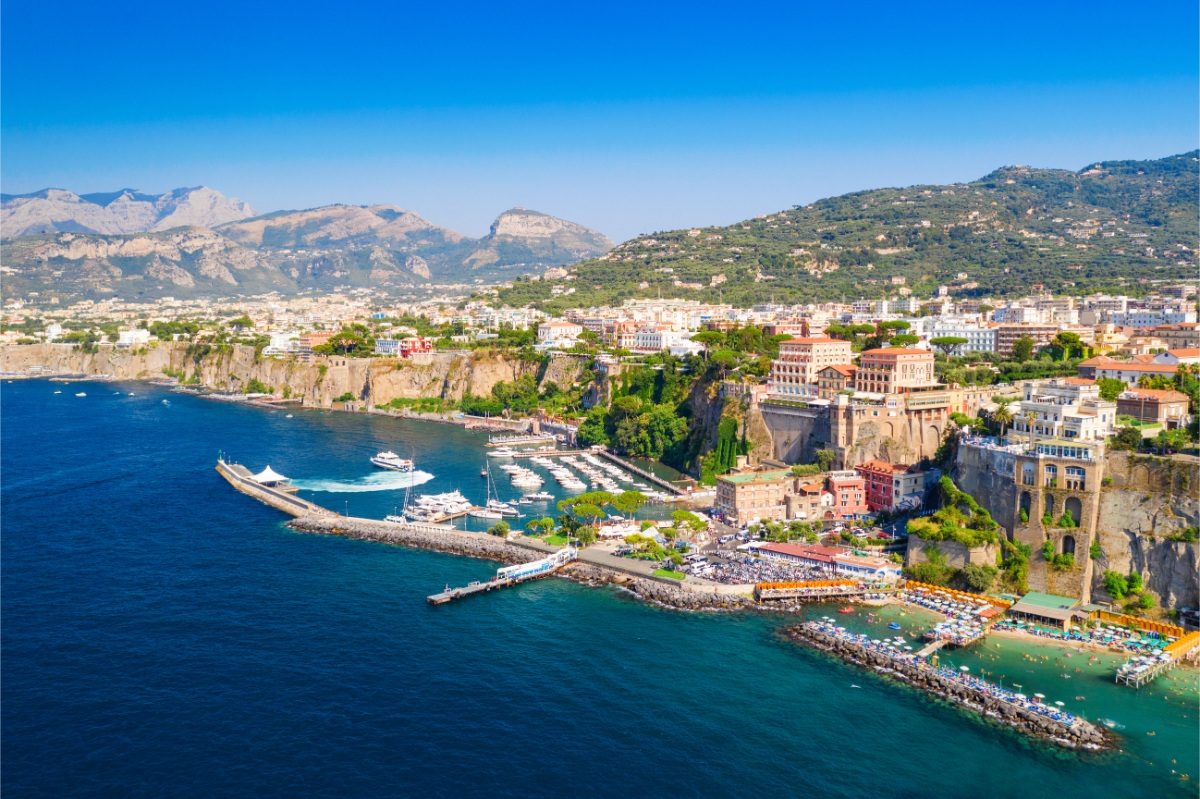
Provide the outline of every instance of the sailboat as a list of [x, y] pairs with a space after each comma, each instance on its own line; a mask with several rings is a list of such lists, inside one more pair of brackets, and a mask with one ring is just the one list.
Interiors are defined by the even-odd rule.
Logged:
[[[485, 505], [484, 512], [499, 514], [500, 517], [518, 517], [522, 515], [514, 506], [501, 500], [495, 495], [494, 484], [489, 469], [486, 475], [487, 481], [487, 497]], [[494, 518], [489, 515], [478, 515], [477, 518]]]

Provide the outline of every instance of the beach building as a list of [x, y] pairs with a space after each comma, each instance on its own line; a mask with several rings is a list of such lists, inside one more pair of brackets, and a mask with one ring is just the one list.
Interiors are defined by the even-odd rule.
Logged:
[[766, 543], [756, 548], [761, 557], [792, 563], [812, 568], [819, 568], [835, 574], [871, 581], [882, 581], [893, 582], [899, 579], [901, 572], [900, 565], [879, 557], [859, 555], [833, 547], [818, 545], [801, 545], [786, 543]]
[[1080, 599], [1039, 592], [1029, 592], [1008, 610], [1009, 616], [1029, 623], [1057, 627], [1065, 630], [1070, 628], [1072, 624], [1088, 618], [1088, 612], [1080, 607]]

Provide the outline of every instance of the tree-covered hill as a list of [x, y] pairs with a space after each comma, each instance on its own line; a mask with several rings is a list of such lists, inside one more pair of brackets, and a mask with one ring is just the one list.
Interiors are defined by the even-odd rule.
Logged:
[[[895, 295], [902, 285], [921, 298], [946, 283], [957, 296], [1023, 294], [1040, 285], [1053, 292], [1080, 293], [1103, 290], [1143, 293], [1156, 282], [1196, 278], [1199, 231], [1200, 150], [1156, 160], [1097, 163], [1078, 171], [1007, 166], [971, 183], [878, 189], [839, 196], [728, 226], [654, 233], [625, 242], [604, 256], [577, 264], [566, 279], [551, 281], [521, 280], [500, 292], [500, 299], [516, 306], [537, 301], [550, 309], [616, 302], [635, 296], [672, 296], [750, 304], [767, 301], [792, 302]], [[551, 295], [555, 283], [576, 289], [570, 294]]]

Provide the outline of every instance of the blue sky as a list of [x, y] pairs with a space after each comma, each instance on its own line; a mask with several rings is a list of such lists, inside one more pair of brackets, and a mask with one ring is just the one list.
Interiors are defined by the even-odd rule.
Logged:
[[1133, 6], [1116, 2], [895, 3], [544, 3], [74, 2], [6, 0], [0, 10], [0, 182], [7, 193], [57, 186], [83, 192], [129, 187], [152, 191], [202, 183], [246, 200], [262, 211], [335, 203], [394, 203], [476, 236], [506, 207], [531, 207], [590, 225], [617, 239], [668, 228], [726, 223], [838, 193], [879, 186], [969, 180], [1009, 163], [1079, 168], [1095, 160], [1158, 157], [1195, 148], [1200, 126], [1196, 0]]

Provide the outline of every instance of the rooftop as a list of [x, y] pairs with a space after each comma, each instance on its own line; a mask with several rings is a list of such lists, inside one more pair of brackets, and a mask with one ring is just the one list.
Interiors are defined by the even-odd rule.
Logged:
[[739, 472], [734, 474], [722, 475], [717, 478], [719, 480], [739, 485], [757, 482], [772, 482], [791, 477], [791, 471], [786, 469], [775, 470]]

